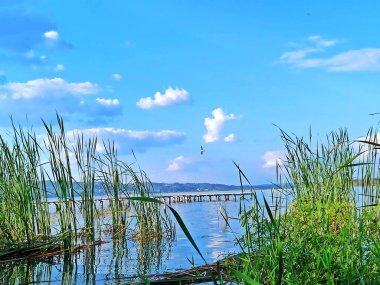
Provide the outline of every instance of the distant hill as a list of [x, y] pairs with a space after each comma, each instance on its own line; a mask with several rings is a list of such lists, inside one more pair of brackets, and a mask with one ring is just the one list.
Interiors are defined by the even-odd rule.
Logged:
[[[242, 188], [238, 185], [227, 185], [223, 184], [203, 183], [152, 183], [153, 187], [153, 192], [158, 193], [186, 192], [203, 191], [222, 191], [239, 190]], [[57, 197], [56, 196], [54, 189], [55, 182], [45, 181], [46, 185], [48, 189], [48, 197], [51, 198]], [[261, 185], [254, 185], [253, 187], [246, 185], [242, 187], [245, 189], [267, 189], [275, 187], [271, 184], [263, 184]], [[104, 196], [105, 194], [102, 186], [99, 182], [95, 182], [95, 196]], [[75, 190], [79, 190], [81, 183], [74, 184]]]
[[[210, 183], [153, 183], [153, 188], [155, 192], [159, 192], [166, 193], [175, 192], [198, 191], [205, 191], [216, 190], [220, 191], [227, 190], [232, 190], [241, 189], [241, 186], [237, 185], [214, 184]], [[246, 185], [242, 187], [245, 189], [252, 189], [250, 188], [259, 189], [264, 189], [273, 188], [273, 184], [265, 184], [261, 185], [255, 185], [252, 187]]]

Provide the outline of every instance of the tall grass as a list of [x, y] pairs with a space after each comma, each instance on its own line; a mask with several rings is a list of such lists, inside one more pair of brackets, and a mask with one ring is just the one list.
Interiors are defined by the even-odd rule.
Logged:
[[109, 201], [112, 217], [112, 221], [114, 237], [118, 238], [118, 233], [124, 233], [126, 227], [130, 227], [134, 232], [134, 237], [140, 241], [143, 242], [153, 238], [160, 238], [164, 237], [172, 239], [175, 233], [175, 228], [168, 215], [165, 206], [153, 202], [145, 203], [128, 198], [133, 197], [154, 197], [152, 184], [145, 172], [139, 167], [134, 168], [135, 164], [129, 164], [118, 159], [117, 151], [113, 143], [103, 144], [104, 151], [103, 155], [97, 158], [97, 165], [99, 170], [97, 171], [98, 179], [102, 184], [103, 188], [110, 199]]
[[[48, 179], [55, 182], [52, 184], [54, 188], [55, 194], [58, 199], [60, 205], [59, 218], [59, 225], [62, 232], [68, 234], [64, 246], [66, 248], [70, 248], [74, 243], [77, 236], [77, 220], [75, 204], [75, 198], [74, 179], [71, 167], [71, 163], [69, 151], [69, 147], [62, 119], [63, 118], [57, 117], [57, 120], [59, 128], [59, 132], [54, 132], [53, 126], [52, 124], [48, 125], [44, 123], [47, 134], [47, 136], [44, 142], [48, 155], [49, 169], [45, 169]], [[51, 175], [49, 175], [49, 170], [51, 171]]]
[[[244, 233], [239, 241], [243, 251], [230, 271], [230, 275], [246, 284], [376, 284], [380, 278], [380, 226], [378, 198], [379, 165], [375, 132], [371, 130], [361, 142], [350, 142], [346, 129], [330, 133], [323, 142], [317, 141], [314, 146], [311, 133], [307, 140], [288, 134], [281, 130], [281, 135], [286, 151], [286, 156], [282, 163], [278, 165], [278, 198], [271, 202], [267, 195], [255, 193], [251, 208], [241, 208], [241, 221]], [[242, 182], [248, 180], [242, 170], [238, 168]], [[363, 185], [358, 189], [357, 184]]]
[[76, 143], [74, 146], [73, 151], [75, 158], [80, 183], [77, 183], [79, 189], [78, 193], [81, 198], [81, 211], [83, 216], [85, 232], [84, 231], [85, 237], [91, 241], [95, 241], [95, 228], [100, 226], [97, 217], [96, 219], [97, 212], [94, 195], [96, 182], [96, 162], [95, 158], [97, 154], [96, 148], [97, 146], [97, 137], [89, 138], [86, 142], [84, 139], [83, 134], [74, 134], [74, 140]]
[[[109, 200], [112, 219], [111, 224], [114, 234], [119, 233], [123, 236], [128, 229], [138, 233], [142, 241], [152, 236], [159, 237], [173, 234], [173, 226], [169, 219], [164, 207], [151, 203], [140, 204], [136, 202], [127, 202], [126, 198], [134, 196], [149, 197], [153, 196], [150, 180], [140, 168], [134, 169], [133, 165], [122, 161], [118, 157], [116, 148], [112, 142], [98, 142], [96, 137], [86, 138], [80, 133], [66, 133], [62, 118], [57, 115], [57, 126], [43, 122], [47, 133], [43, 136], [37, 136], [32, 129], [25, 129], [12, 123], [12, 130], [7, 134], [0, 135], [0, 256], [6, 256], [9, 251], [27, 247], [42, 248], [43, 243], [50, 244], [53, 240], [55, 244], [51, 246], [55, 248], [57, 244], [65, 250], [73, 249], [84, 242], [93, 243], [97, 232], [99, 238], [105, 227], [95, 200], [96, 185], [101, 185]], [[53, 214], [49, 211], [48, 196], [55, 201], [58, 208], [58, 225], [54, 220]], [[104, 143], [105, 152], [97, 152], [98, 145]], [[54, 193], [49, 193], [51, 186]], [[80, 242], [78, 237], [85, 237]]]
[[50, 238], [51, 234], [51, 228], [48, 205], [44, 203], [46, 200], [47, 194], [44, 182], [44, 172], [41, 167], [40, 156], [40, 148], [33, 130], [24, 130], [15, 126], [12, 121], [11, 145], [0, 135], [0, 243], [5, 247], [14, 244], [25, 243], [30, 243], [36, 240], [46, 240]]

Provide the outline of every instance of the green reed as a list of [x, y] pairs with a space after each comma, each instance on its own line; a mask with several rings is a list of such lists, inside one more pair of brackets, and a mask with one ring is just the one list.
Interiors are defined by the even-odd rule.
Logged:
[[[115, 236], [119, 231], [123, 237], [129, 227], [137, 228], [142, 238], [146, 239], [154, 231], [160, 236], [164, 236], [166, 231], [172, 233], [173, 229], [164, 208], [151, 203], [141, 206], [136, 203], [126, 201], [126, 198], [135, 195], [147, 197], [151, 196], [150, 181], [141, 169], [134, 170], [132, 166], [120, 160], [117, 155], [117, 150], [113, 143], [98, 142], [96, 137], [86, 138], [80, 133], [67, 135], [62, 118], [57, 115], [57, 126], [43, 122], [47, 134], [37, 137], [32, 129], [25, 129], [12, 123], [12, 130], [7, 134], [0, 134], [0, 257], [7, 256], [15, 250], [24, 248], [47, 250], [58, 245], [65, 251], [80, 246], [79, 237], [86, 237], [81, 241], [92, 243], [95, 239], [95, 230], [100, 236], [105, 228], [94, 197], [97, 183], [102, 185], [109, 199], [112, 218], [112, 225]], [[58, 226], [53, 223], [54, 215], [49, 211], [48, 194], [53, 194], [58, 210]], [[96, 151], [99, 143], [103, 143], [106, 149], [105, 153]], [[47, 193], [52, 186], [54, 193]]]
[[126, 189], [127, 179], [128, 179], [127, 175], [124, 175], [124, 171], [120, 165], [115, 144], [110, 142], [107, 143], [103, 142], [104, 152], [102, 155], [97, 158], [97, 165], [98, 170], [96, 174], [98, 181], [100, 181], [106, 194], [109, 199], [109, 207], [111, 211], [113, 234], [115, 238], [119, 233], [124, 234], [128, 222], [127, 217], [128, 209], [121, 198], [129, 194]]
[[[64, 247], [69, 248], [73, 246], [78, 232], [77, 229], [77, 220], [75, 204], [75, 197], [74, 180], [71, 168], [71, 164], [68, 141], [67, 140], [62, 118], [57, 116], [57, 121], [59, 128], [59, 132], [54, 132], [53, 125], [44, 123], [47, 134], [46, 138], [44, 141], [45, 147], [47, 151], [49, 164], [49, 169], [45, 170], [50, 181], [54, 181], [53, 187], [60, 206], [59, 215], [59, 224], [60, 228], [63, 233], [69, 233], [68, 237], [65, 241]], [[48, 173], [50, 169], [51, 174]]]
[[95, 241], [95, 225], [100, 223], [96, 217], [97, 211], [94, 197], [96, 177], [96, 154], [97, 138], [91, 138], [86, 141], [84, 139], [83, 134], [74, 134], [74, 140], [76, 143], [74, 146], [73, 151], [77, 168], [80, 183], [76, 183], [79, 189], [78, 193], [81, 198], [81, 210], [84, 220], [85, 236], [91, 241]]
[[[171, 240], [175, 237], [175, 228], [166, 210], [166, 206], [155, 203], [143, 203], [131, 200], [131, 204], [136, 215], [136, 230], [138, 235], [137, 237], [141, 242], [148, 241], [147, 237], [156, 238], [154, 237], [162, 238], [164, 237]], [[154, 195], [151, 182], [145, 172], [138, 165], [137, 171], [133, 170], [132, 166], [122, 163], [124, 167], [130, 175], [130, 180], [128, 184], [130, 190], [129, 191], [133, 196], [146, 197], [154, 197]], [[162, 214], [160, 211], [162, 209]], [[162, 235], [163, 232], [165, 236]]]
[[144, 203], [127, 198], [134, 197], [150, 197], [154, 196], [152, 189], [152, 183], [144, 171], [138, 166], [136, 170], [133, 163], [132, 165], [118, 159], [117, 151], [113, 143], [108, 142], [108, 144], [103, 143], [104, 153], [98, 157], [98, 180], [101, 181], [103, 188], [109, 199], [112, 218], [113, 229], [115, 237], [118, 232], [124, 233], [127, 226], [131, 226], [135, 234], [134, 236], [141, 241], [146, 241], [152, 238], [161, 238], [164, 236], [172, 239], [174, 236], [174, 226], [167, 213], [165, 206], [155, 203]]
[[9, 136], [12, 143], [8, 143], [4, 137], [0, 136], [0, 241], [3, 246], [0, 247], [6, 247], [12, 244], [25, 243], [29, 243], [36, 240], [45, 240], [50, 238], [50, 226], [49, 211], [47, 205], [43, 203], [46, 199], [47, 193], [42, 182], [44, 175], [41, 167], [39, 154], [40, 148], [33, 130], [24, 130], [15, 126], [12, 121], [12, 127], [13, 133]]
[[[379, 146], [376, 141], [376, 132], [371, 129], [365, 139], [359, 142], [350, 141], [346, 129], [330, 133], [323, 142], [317, 141], [314, 146], [311, 132], [307, 139], [292, 136], [280, 130], [286, 151], [285, 159], [278, 166], [277, 196], [266, 193], [254, 193], [254, 198], [250, 207], [245, 203], [241, 205], [240, 218], [244, 234], [238, 241], [243, 252], [230, 267], [230, 277], [247, 284], [373, 284], [380, 279], [380, 206], [378, 206], [379, 176], [379, 162], [377, 152]], [[242, 181], [250, 183], [242, 170], [237, 166]], [[358, 189], [357, 184], [363, 186]]]

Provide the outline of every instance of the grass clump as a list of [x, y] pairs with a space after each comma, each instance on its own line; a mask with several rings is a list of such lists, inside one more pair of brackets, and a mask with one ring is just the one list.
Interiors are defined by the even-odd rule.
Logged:
[[24, 130], [15, 126], [12, 121], [13, 132], [10, 136], [12, 143], [9, 143], [4, 137], [0, 136], [0, 244], [0, 248], [23, 243], [30, 243], [37, 240], [48, 240], [51, 236], [51, 228], [48, 205], [45, 203], [47, 199], [47, 191], [43, 186], [44, 176], [44, 172], [41, 167], [40, 148], [33, 130]]
[[[285, 145], [286, 155], [282, 163], [278, 165], [278, 185], [286, 185], [278, 188], [278, 197], [271, 202], [267, 195], [255, 194], [252, 206], [248, 208], [243, 204], [240, 216], [244, 233], [239, 241], [243, 252], [230, 268], [230, 276], [247, 284], [376, 284], [380, 278], [380, 243], [379, 239], [380, 221], [380, 208], [377, 204], [378, 178], [378, 164], [376, 136], [370, 131], [366, 139], [359, 143], [350, 141], [346, 130], [329, 133], [324, 143], [319, 142], [313, 147], [311, 134], [307, 142], [302, 138], [295, 137], [281, 131], [281, 136]], [[242, 180], [246, 179], [244, 173], [238, 168]], [[364, 187], [356, 187], [357, 181], [361, 181]]]
[[[138, 234], [144, 241], [151, 235], [157, 238], [168, 237], [173, 238], [174, 229], [164, 207], [151, 202], [141, 204], [134, 201], [128, 202], [130, 197], [150, 197], [154, 196], [149, 179], [141, 169], [120, 160], [113, 142], [98, 142], [96, 137], [85, 138], [81, 132], [66, 132], [62, 118], [57, 115], [57, 127], [44, 122], [46, 134], [38, 137], [32, 129], [25, 129], [12, 123], [12, 129], [9, 134], [0, 134], [0, 260], [9, 257], [8, 253], [17, 254], [17, 250], [32, 252], [44, 252], [51, 248], [55, 250], [69, 251], [86, 244], [93, 244], [96, 238], [101, 239], [104, 230], [110, 225], [114, 237], [125, 239], [127, 230]], [[96, 191], [105, 193], [110, 209], [111, 223], [105, 223], [95, 199]], [[52, 199], [57, 207], [57, 215], [51, 212], [48, 205]], [[98, 144], [103, 144], [104, 152], [98, 152]]]

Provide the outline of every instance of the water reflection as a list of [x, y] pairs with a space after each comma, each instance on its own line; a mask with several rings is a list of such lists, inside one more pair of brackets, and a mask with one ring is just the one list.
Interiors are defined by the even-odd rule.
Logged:
[[[133, 235], [127, 232], [113, 239], [109, 232], [101, 237], [106, 243], [90, 246], [81, 252], [52, 257], [47, 257], [43, 259], [6, 262], [0, 262], [0, 280], [5, 284], [86, 284], [90, 285], [99, 284], [122, 284], [138, 278], [138, 274], [154, 274], [192, 267], [188, 260], [193, 258], [196, 265], [203, 264], [181, 230], [177, 227], [176, 240], [172, 241], [165, 238], [156, 238], [149, 241], [133, 239]], [[229, 220], [232, 230], [228, 226], [218, 210], [223, 207], [230, 217], [237, 217], [239, 203], [232, 201], [227, 202], [202, 202], [171, 205], [178, 211], [208, 262], [212, 262], [224, 257], [228, 253], [237, 252], [237, 247], [234, 243], [235, 236], [232, 231], [239, 232], [240, 228], [238, 221], [233, 219]]]
[[29, 260], [2, 262], [0, 264], [0, 276], [1, 284], [37, 284], [41, 283], [46, 284], [120, 284], [134, 276], [141, 274], [149, 274], [153, 272], [160, 272], [163, 260], [170, 258], [171, 246], [171, 242], [156, 239], [140, 245], [137, 241], [115, 240], [105, 244], [91, 246], [82, 252], [73, 254], [68, 254], [36, 260]]

